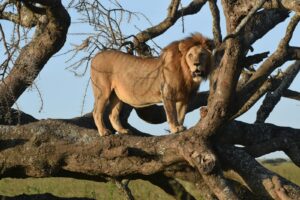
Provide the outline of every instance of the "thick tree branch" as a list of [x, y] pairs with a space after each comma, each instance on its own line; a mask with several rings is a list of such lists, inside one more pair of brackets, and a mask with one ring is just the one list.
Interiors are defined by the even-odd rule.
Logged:
[[19, 110], [13, 109], [11, 109], [6, 113], [4, 118], [0, 119], [0, 124], [3, 125], [15, 125], [20, 124], [18, 125], [39, 121], [32, 116]]
[[284, 10], [273, 9], [269, 10], [265, 10], [255, 13], [254, 15], [245, 26], [244, 29], [242, 39], [243, 37], [243, 42], [245, 46], [250, 46], [256, 41], [261, 38], [272, 29], [277, 25], [285, 20], [289, 16], [289, 12], [288, 12]]
[[[5, 113], [15, 102], [28, 86], [30, 86], [39, 73], [42, 69], [46, 63], [63, 45], [66, 39], [68, 28], [70, 24], [70, 17], [64, 7], [60, 3], [56, 3], [47, 8], [47, 20], [45, 20], [43, 25], [39, 26], [36, 30], [36, 33], [40, 32], [43, 34], [36, 34], [36, 37], [27, 45], [22, 49], [17, 59], [14, 64], [14, 66], [10, 73], [0, 84], [0, 106], [1, 114]], [[40, 51], [36, 51], [37, 48]]]
[[249, 13], [248, 13], [246, 17], [244, 17], [240, 23], [233, 32], [229, 33], [224, 39], [223, 41], [225, 41], [229, 38], [232, 38], [237, 36], [245, 26], [253, 15], [261, 8], [266, 1], [267, 0], [259, 0], [255, 6], [253, 7], [252, 8]]
[[[97, 131], [83, 128], [60, 121], [54, 120], [45, 120], [21, 126], [0, 126], [0, 141], [1, 145], [0, 154], [0, 167], [1, 165], [0, 177], [41, 177], [54, 176], [69, 177], [102, 181], [106, 181], [112, 178], [125, 179], [123, 178], [133, 179], [140, 178], [162, 172], [179, 177], [184, 177], [182, 169], [189, 169], [185, 167], [191, 164], [183, 154], [188, 155], [183, 150], [190, 152], [190, 158], [197, 159], [194, 161], [190, 160], [196, 169], [200, 166], [196, 162], [203, 162], [204, 157], [200, 158], [197, 152], [194, 148], [198, 141], [197, 134], [191, 130], [181, 134], [156, 137], [119, 136], [99, 137]], [[251, 125], [240, 122], [234, 122], [223, 129], [222, 136], [216, 145], [223, 144], [241, 144], [245, 145], [247, 150], [247, 146], [265, 141], [280, 135], [291, 138], [299, 148], [299, 136], [300, 130], [280, 127], [265, 124]], [[202, 175], [206, 182], [214, 192], [220, 191], [219, 198], [224, 199], [225, 192], [218, 189], [227, 188], [227, 183], [223, 182], [226, 179], [216, 176], [214, 172], [213, 175]], [[232, 157], [232, 159], [236, 159], [243, 164], [243, 158], [237, 157]], [[178, 172], [174, 171], [180, 163], [186, 166], [182, 168], [177, 168]], [[200, 180], [193, 175], [187, 179], [194, 180]], [[290, 187], [294, 187], [291, 183], [285, 182]], [[219, 187], [216, 183], [222, 184]], [[232, 197], [235, 195], [226, 194]], [[254, 137], [255, 134], [260, 137]]]
[[[153, 105], [155, 106], [151, 106], [142, 108], [135, 108], [136, 111], [139, 117], [145, 121], [152, 124], [158, 124], [166, 122], [166, 115], [163, 106]], [[188, 105], [187, 113], [188, 112], [190, 112], [202, 106], [206, 106], [209, 93], [208, 91], [204, 92], [198, 92], [191, 100]]]
[[[209, 99], [207, 93], [199, 93], [189, 104], [188, 112], [206, 104], [207, 112], [196, 126], [179, 134], [154, 137], [145, 134], [141, 136], [129, 135], [115, 135], [107, 137], [99, 137], [91, 115], [67, 120], [44, 120], [20, 126], [0, 126], [0, 177], [36, 177], [59, 176], [102, 181], [116, 180], [127, 195], [127, 199], [133, 199], [127, 187], [121, 180], [142, 178], [150, 181], [178, 199], [192, 198], [174, 178], [182, 178], [197, 184], [202, 184], [208, 188], [207, 196], [214, 199], [212, 192], [220, 199], [239, 199], [238, 194], [223, 170], [234, 170], [244, 181], [239, 182], [246, 185], [251, 195], [256, 194], [261, 199], [269, 198], [284, 199], [292, 198], [300, 199], [299, 187], [258, 165], [254, 157], [281, 149], [300, 167], [300, 130], [261, 123], [252, 125], [231, 120], [234, 114], [244, 112], [267, 91], [282, 83], [277, 92], [276, 98], [284, 95], [289, 83], [280, 79], [275, 81], [267, 78], [274, 70], [287, 60], [299, 59], [299, 47], [290, 47], [289, 43], [300, 17], [295, 15], [288, 26], [286, 34], [279, 44], [277, 49], [261, 66], [258, 70], [245, 78], [243, 83], [239, 83], [241, 70], [268, 57], [266, 52], [252, 56], [245, 57], [251, 45], [278, 24], [288, 17], [288, 10], [298, 11], [299, 1], [271, 0], [238, 1], [222, 0], [223, 12], [226, 16], [227, 32], [235, 34], [240, 37], [229, 37], [222, 45], [220, 63], [212, 78]], [[59, 50], [64, 43], [70, 22], [68, 14], [59, 0], [22, 0], [28, 11], [39, 17], [37, 24], [37, 33], [32, 41], [21, 52], [10, 75], [0, 83], [0, 114], [5, 113], [22, 93], [31, 83], [52, 55]], [[138, 52], [143, 51], [147, 41], [163, 33], [175, 23], [180, 17], [198, 12], [208, 0], [194, 0], [187, 7], [179, 9], [180, 0], [171, 0], [167, 16], [161, 23], [139, 33], [134, 39], [134, 45]], [[163, 106], [152, 106], [144, 109], [136, 109], [139, 116], [148, 122], [159, 123], [166, 121]], [[213, 17], [213, 27], [214, 39], [217, 46], [221, 43], [220, 16], [215, 0], [209, 0], [211, 10]], [[133, 108], [126, 104], [120, 116], [124, 126], [134, 129], [127, 121], [129, 115]], [[185, 194], [180, 196], [174, 186], [179, 188]], [[117, 41], [116, 34], [112, 33], [112, 40]], [[104, 120], [109, 124], [107, 112]], [[237, 149], [236, 144], [244, 145]], [[0, 122], [8, 117], [2, 116]], [[103, 26], [111, 31], [112, 27]], [[258, 12], [258, 8], [265, 8]], [[143, 134], [136, 130], [136, 133]]]
[[[186, 158], [192, 161], [197, 169], [203, 170], [200, 165], [202, 161], [202, 155], [193, 150], [197, 142], [193, 146], [189, 146], [168, 140], [176, 138], [186, 141], [186, 135], [173, 135], [166, 137], [147, 137], [119, 136], [102, 138], [100, 139], [96, 131], [87, 130], [77, 127], [56, 121], [42, 121], [37, 124], [31, 124], [20, 127], [20, 131], [17, 127], [8, 127], [1, 131], [2, 150], [0, 156], [3, 162], [1, 163], [2, 168], [0, 177], [13, 176], [18, 176], [22, 177], [31, 176], [39, 177], [52, 176], [67, 176], [82, 177], [82, 175], [89, 177], [99, 176], [110, 177], [130, 178], [130, 174], [136, 174], [147, 175], [159, 172], [175, 163], [184, 162]], [[212, 181], [209, 176], [210, 186], [214, 190], [224, 186], [214, 185], [221, 177], [216, 177]], [[17, 160], [21, 161], [16, 169], [13, 162]], [[51, 141], [52, 145], [47, 147], [43, 141]], [[9, 155], [16, 153], [20, 154], [15, 156], [13, 160]], [[22, 137], [17, 137], [19, 131], [23, 132]], [[118, 166], [114, 171], [108, 166]], [[222, 192], [217, 195], [229, 196]], [[186, 151], [190, 151], [193, 155], [187, 155]], [[83, 150], [82, 145], [89, 145]], [[16, 145], [17, 149], [9, 148]], [[47, 134], [50, 129], [53, 134]], [[23, 154], [21, 157], [19, 149]], [[119, 142], [115, 143], [116, 138]], [[33, 137], [31, 133], [35, 133]], [[9, 140], [13, 137], [13, 141]], [[1, 154], [5, 152], [9, 154]], [[200, 151], [203, 151], [200, 146]]]
[[244, 151], [240, 149], [232, 147], [227, 147], [229, 148], [224, 148], [220, 149], [224, 156], [223, 158], [227, 164], [243, 177], [243, 179], [248, 187], [250, 187], [252, 191], [257, 191], [256, 195], [260, 196], [260, 199], [269, 198], [282, 200], [299, 199], [300, 195], [300, 187], [292, 183], [288, 183], [285, 179], [261, 166], [257, 161]]
[[246, 123], [234, 121], [225, 129], [219, 137], [221, 143], [237, 144], [245, 146], [249, 153], [254, 155], [258, 157], [272, 152], [281, 150], [285, 152], [291, 159], [294, 163], [300, 167], [300, 157], [299, 153], [300, 145], [300, 129], [294, 129], [287, 127], [282, 127], [276, 126], [272, 124], [265, 124], [261, 123], [250, 125]]

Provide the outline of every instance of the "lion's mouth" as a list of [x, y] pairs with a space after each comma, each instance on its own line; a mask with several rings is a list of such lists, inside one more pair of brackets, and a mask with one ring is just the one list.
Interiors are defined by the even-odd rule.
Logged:
[[202, 70], [197, 70], [199, 69], [195, 70], [196, 71], [192, 72], [192, 76], [193, 78], [200, 77], [205, 77], [206, 75], [204, 71]]

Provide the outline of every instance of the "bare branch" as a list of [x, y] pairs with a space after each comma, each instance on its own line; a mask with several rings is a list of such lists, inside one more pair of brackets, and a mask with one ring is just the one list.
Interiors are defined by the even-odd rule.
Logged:
[[288, 44], [295, 29], [295, 27], [299, 21], [300, 17], [298, 16], [294, 16], [291, 20], [287, 28], [286, 33], [284, 37], [280, 42], [276, 50], [272, 55], [268, 57], [258, 69], [251, 77], [246, 85], [240, 90], [238, 95], [241, 97], [239, 101], [239, 107], [242, 107], [257, 90], [257, 89], [261, 87], [261, 86], [267, 78], [276, 68], [281, 66], [283, 63], [292, 58], [292, 56], [288, 54], [289, 50], [289, 48]]
[[256, 124], [257, 123], [261, 123], [265, 122], [265, 121], [272, 111], [276, 105], [280, 100], [282, 95], [283, 95], [284, 91], [286, 91], [298, 73], [300, 69], [300, 61], [297, 61], [293, 64], [286, 70], [284, 78], [279, 86], [275, 91], [271, 93], [269, 92], [266, 96], [261, 106], [257, 112]]
[[284, 97], [300, 101], [300, 93], [295, 91], [289, 90], [287, 90], [283, 92], [283, 97]]
[[0, 25], [0, 32], [4, 47], [5, 51], [6, 51], [5, 53], [7, 54], [7, 58], [3, 63], [2, 65], [1, 63], [0, 70], [3, 71], [0, 75], [2, 77], [4, 77], [8, 68], [9, 61], [11, 60], [12, 54], [11, 55], [9, 48], [8, 50], [8, 45], [6, 41], [5, 33], [4, 32], [1, 23]]
[[300, 47], [289, 47], [288, 50], [288, 54], [289, 54], [291, 59], [296, 60], [300, 60]]
[[[285, 76], [287, 75], [287, 72], [283, 73], [278, 73], [277, 75], [270, 78], [266, 80], [256, 92], [249, 98], [247, 102], [244, 103], [244, 104], [235, 115], [233, 115], [232, 119], [234, 119], [248, 111], [260, 98], [268, 92], [274, 91], [280, 84]], [[246, 78], [248, 79], [244, 81], [243, 79], [239, 82], [238, 89], [244, 87], [245, 83], [243, 82], [247, 82], [251, 77], [253, 73], [252, 73]]]
[[179, 10], [177, 10], [179, 5], [180, 0], [173, 0], [170, 5], [168, 10], [168, 14], [166, 18], [161, 22], [159, 24], [138, 33], [134, 39], [134, 43], [136, 47], [137, 47], [142, 44], [143, 44], [149, 40], [154, 38], [157, 36], [162, 34], [167, 30], [181, 17], [187, 15], [194, 14], [200, 11], [202, 7], [206, 2], [208, 0], [193, 0], [188, 6], [183, 8]]
[[219, 9], [216, 3], [218, 1], [214, 0], [209, 0], [209, 4], [211, 12], [213, 19], [213, 32], [215, 45], [218, 46], [220, 45], [222, 41], [222, 37], [220, 23], [220, 14]]
[[0, 14], [3, 13], [3, 12], [8, 5], [12, 3], [11, 2], [10, 0], [7, 0], [2, 3], [4, 4], [0, 4]]
[[242, 67], [244, 67], [248, 69], [250, 66], [255, 64], [259, 63], [268, 56], [269, 52], [262, 52], [264, 53], [254, 54], [256, 55], [251, 55], [245, 58], [243, 62], [240, 62], [244, 64], [243, 65]]
[[288, 48], [288, 45], [290, 41], [292, 38], [294, 31], [300, 20], [300, 15], [296, 14], [291, 18], [291, 19], [286, 30], [286, 33], [284, 37], [280, 42], [279, 44], [279, 48]]

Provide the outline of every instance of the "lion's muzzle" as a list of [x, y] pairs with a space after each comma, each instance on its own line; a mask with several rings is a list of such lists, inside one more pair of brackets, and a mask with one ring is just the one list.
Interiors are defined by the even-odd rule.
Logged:
[[194, 64], [196, 67], [196, 69], [193, 73], [192, 71], [192, 76], [193, 78], [198, 77], [206, 77], [207, 73], [206, 75], [206, 70], [204, 68], [201, 64], [196, 63]]

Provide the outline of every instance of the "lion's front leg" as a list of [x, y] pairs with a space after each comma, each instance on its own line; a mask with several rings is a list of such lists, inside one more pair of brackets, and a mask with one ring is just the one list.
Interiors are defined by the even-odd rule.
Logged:
[[187, 109], [188, 103], [185, 101], [179, 101], [181, 102], [176, 102], [176, 108], [178, 121], [179, 125], [183, 125]]
[[164, 88], [163, 91], [162, 95], [163, 103], [166, 114], [167, 120], [169, 124], [171, 133], [176, 133], [184, 131], [186, 128], [181, 124], [179, 124], [178, 119], [176, 107], [176, 102], [174, 97], [170, 91], [170, 89], [168, 88]]

